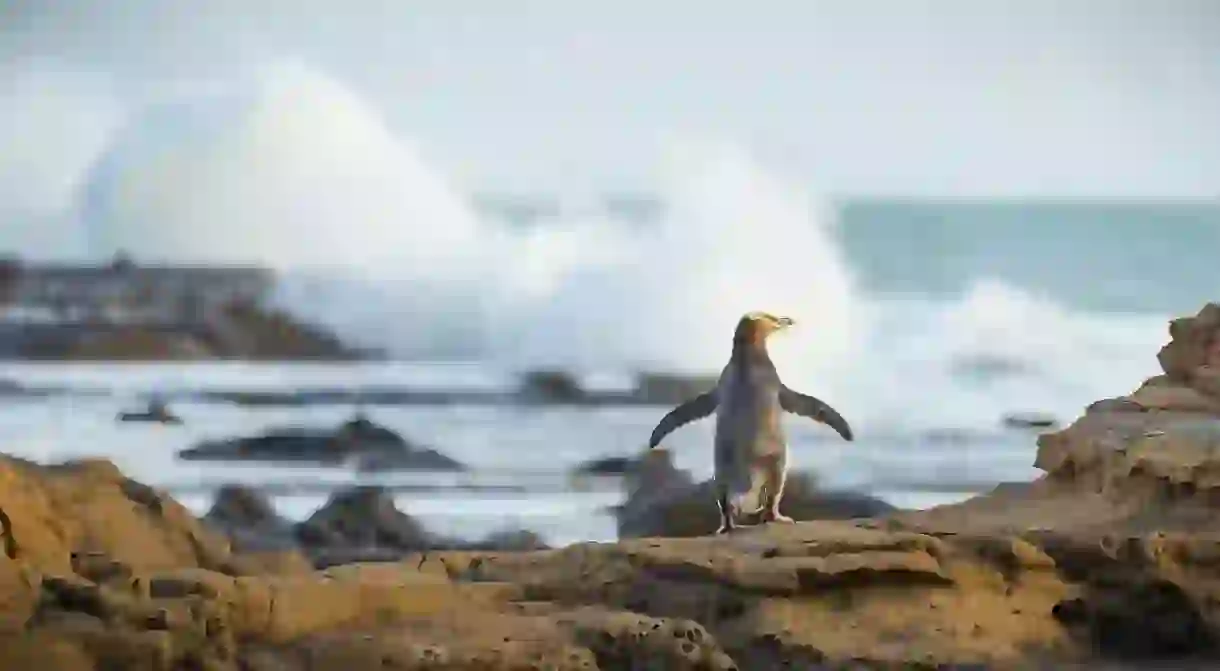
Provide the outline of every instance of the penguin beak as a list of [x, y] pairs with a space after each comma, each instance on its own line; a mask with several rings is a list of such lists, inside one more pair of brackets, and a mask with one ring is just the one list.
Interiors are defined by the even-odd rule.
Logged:
[[777, 319], [777, 323], [778, 327], [782, 329], [786, 329], [794, 326], [796, 322], [792, 318], [786, 317], [781, 317]]

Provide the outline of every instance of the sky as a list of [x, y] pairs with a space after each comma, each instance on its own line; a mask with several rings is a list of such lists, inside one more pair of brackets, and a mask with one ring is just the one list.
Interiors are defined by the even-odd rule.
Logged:
[[741, 144], [788, 176], [833, 194], [968, 197], [1220, 198], [1220, 4], [1212, 0], [1011, 1], [760, 0], [756, 2], [641, 0], [212, 0], [196, 3], [149, 0], [0, 0], [0, 200], [66, 198], [77, 170], [103, 150], [144, 105], [206, 94], [275, 64], [291, 63], [325, 75], [376, 113], [392, 135], [409, 139], [433, 167], [468, 189], [496, 192], [647, 189], [660, 149], [676, 138], [706, 138]]

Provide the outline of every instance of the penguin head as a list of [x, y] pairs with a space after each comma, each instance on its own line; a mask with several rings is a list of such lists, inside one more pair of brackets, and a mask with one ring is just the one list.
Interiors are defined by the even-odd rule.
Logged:
[[758, 343], [762, 342], [773, 333], [787, 329], [793, 326], [795, 322], [792, 318], [774, 315], [770, 313], [758, 311], [753, 311], [742, 316], [737, 325], [734, 336], [735, 342]]

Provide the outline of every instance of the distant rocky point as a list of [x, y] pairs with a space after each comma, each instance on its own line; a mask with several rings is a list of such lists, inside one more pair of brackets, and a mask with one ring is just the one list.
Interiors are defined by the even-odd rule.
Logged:
[[186, 360], [209, 359], [268, 360], [351, 360], [372, 357], [375, 353], [350, 348], [333, 335], [266, 304], [276, 278], [270, 270], [255, 267], [138, 265], [122, 254], [107, 265], [28, 264], [12, 259], [0, 261], [0, 358], [46, 360]]

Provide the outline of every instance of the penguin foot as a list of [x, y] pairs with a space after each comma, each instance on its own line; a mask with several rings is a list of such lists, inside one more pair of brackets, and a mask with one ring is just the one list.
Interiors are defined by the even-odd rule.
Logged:
[[794, 524], [795, 522], [793, 518], [787, 516], [777, 512], [766, 514], [766, 521], [771, 522], [775, 522], [787, 524]]
[[736, 524], [726, 524], [722, 523], [715, 533], [717, 535], [721, 535], [733, 532], [738, 528]]

